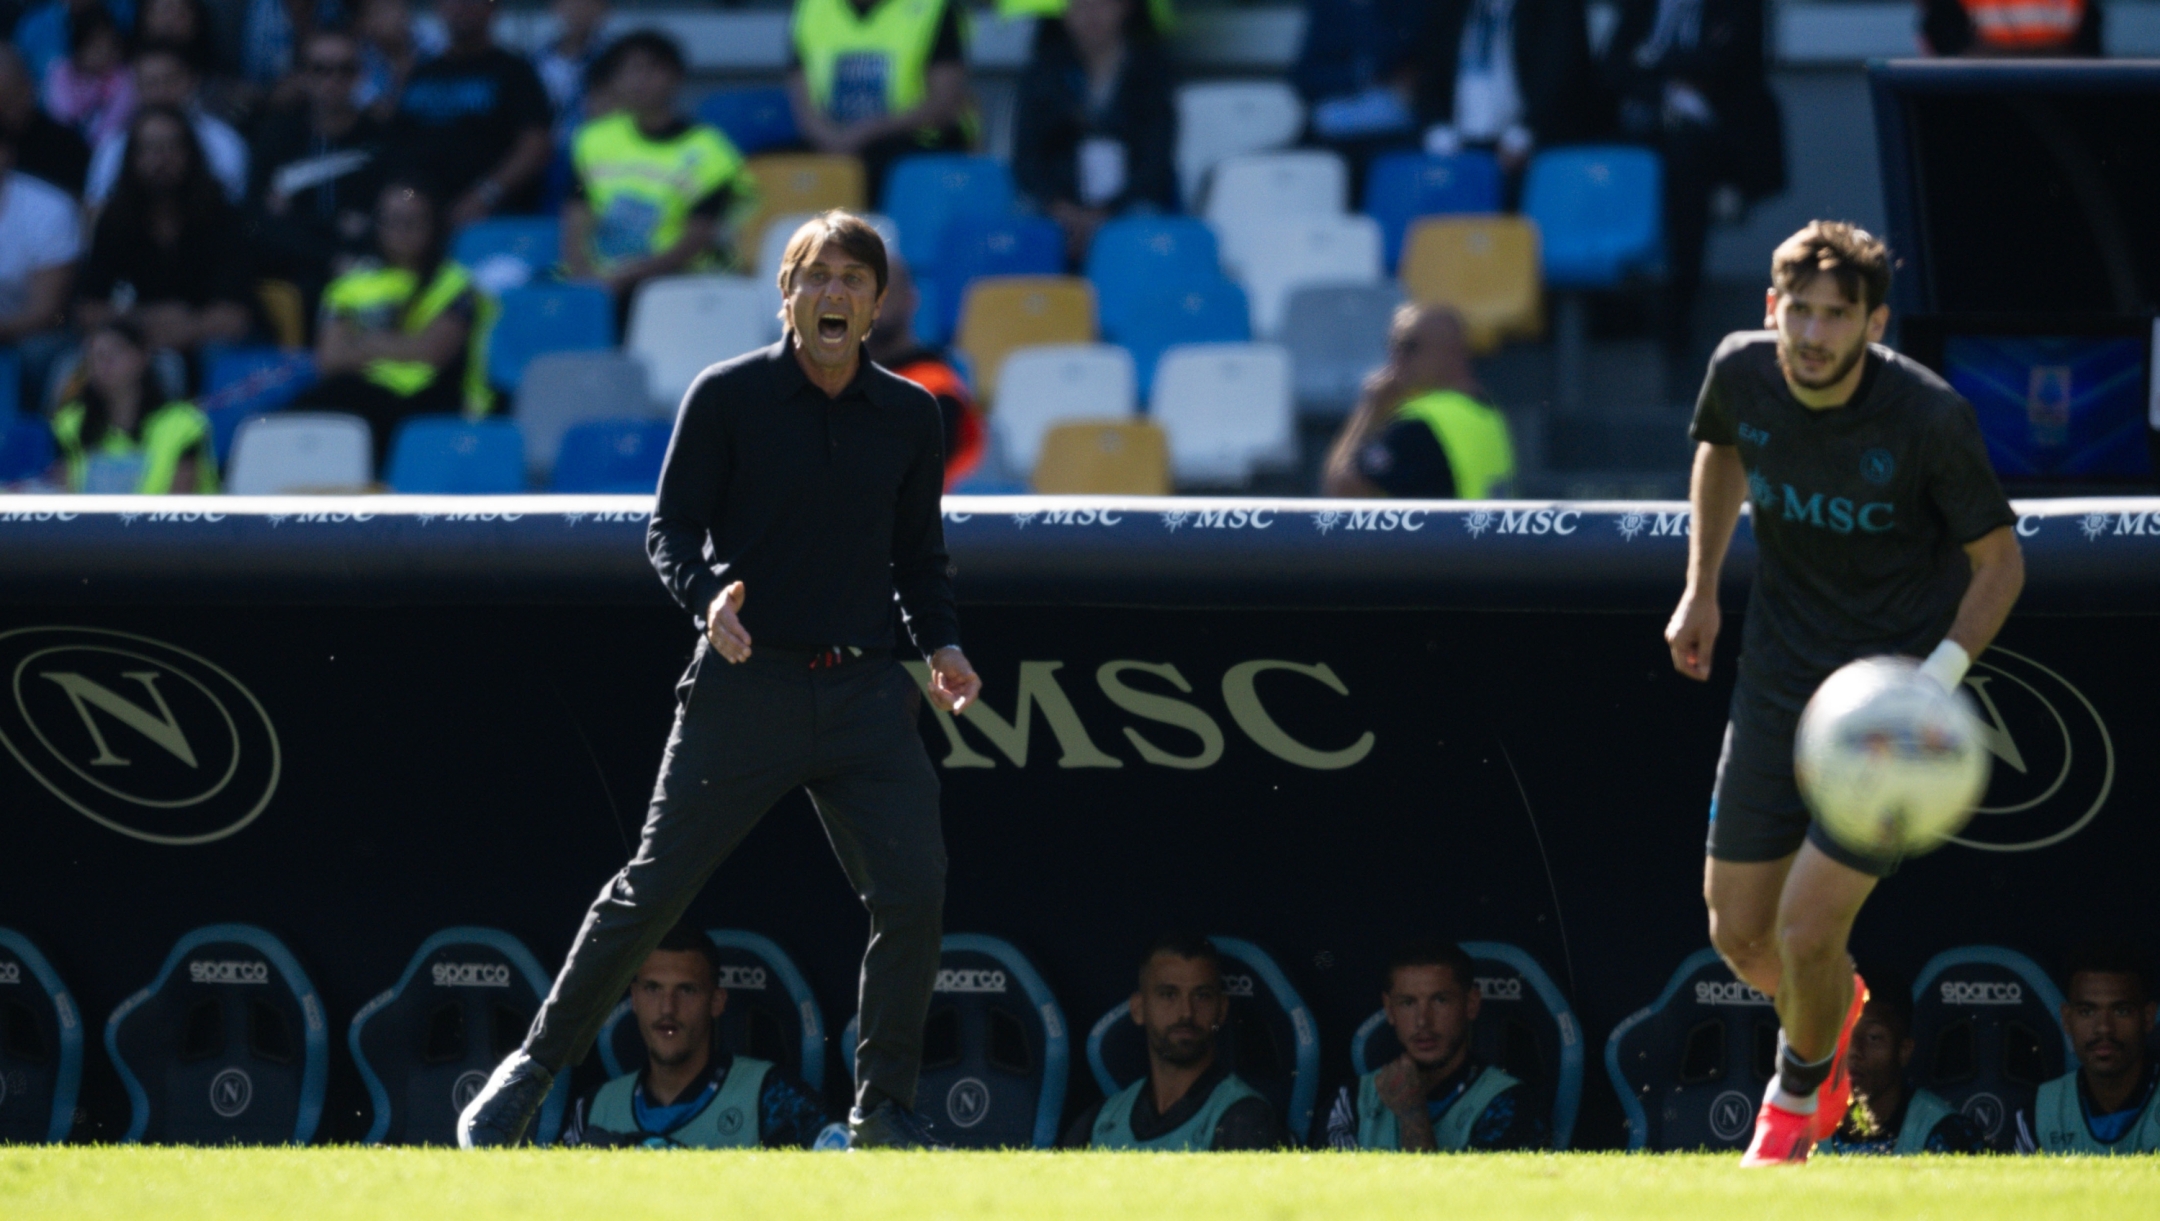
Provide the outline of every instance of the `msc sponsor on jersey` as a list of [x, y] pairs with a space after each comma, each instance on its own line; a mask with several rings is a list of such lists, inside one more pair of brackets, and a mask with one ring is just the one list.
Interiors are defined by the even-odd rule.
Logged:
[[192, 982], [200, 984], [259, 984], [269, 982], [269, 969], [266, 962], [255, 960], [226, 960], [206, 961], [198, 960], [189, 962], [189, 975]]
[[509, 987], [511, 983], [511, 972], [508, 964], [476, 962], [461, 963], [439, 962], [432, 965], [431, 972], [434, 985], [440, 987]]
[[1736, 980], [1723, 981], [1699, 981], [1694, 986], [1694, 996], [1697, 1004], [1712, 1005], [1769, 1006], [1773, 1003], [1769, 997], [1746, 983]]
[[1823, 492], [1815, 492], [1804, 497], [1790, 484], [1771, 485], [1759, 476], [1751, 476], [1758, 511], [1779, 516], [1783, 521], [1799, 523], [1841, 534], [1851, 534], [1856, 528], [1863, 533], [1884, 533], [1894, 528], [1894, 504], [1887, 502], [1856, 502], [1846, 497], [1827, 497]]
[[989, 969], [939, 969], [933, 991], [944, 993], [1005, 993], [1008, 989], [1008, 977], [1004, 971]]
[[722, 989], [737, 990], [765, 990], [767, 986], [767, 972], [763, 967], [727, 965], [720, 968], [716, 986]]
[[1979, 1005], [2021, 1005], [2024, 999], [2024, 989], [2016, 982], [1968, 981], [1943, 981], [1940, 986], [1940, 995], [1943, 1003], [1956, 1006]]

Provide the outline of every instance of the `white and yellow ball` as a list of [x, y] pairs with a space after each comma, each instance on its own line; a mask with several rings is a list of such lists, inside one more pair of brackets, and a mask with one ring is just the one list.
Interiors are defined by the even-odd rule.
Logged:
[[1939, 847], [1967, 824], [1988, 784], [1990, 763], [1981, 724], [1962, 696], [1946, 688], [1908, 659], [1884, 656], [1849, 663], [1825, 680], [1802, 713], [1795, 740], [1795, 771], [1800, 791], [1816, 819], [1833, 838], [1858, 853], [1887, 858], [1921, 854]]

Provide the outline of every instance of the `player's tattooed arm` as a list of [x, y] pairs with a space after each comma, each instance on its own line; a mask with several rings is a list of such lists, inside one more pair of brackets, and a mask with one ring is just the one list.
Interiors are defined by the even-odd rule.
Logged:
[[1709, 679], [1712, 656], [1721, 625], [1718, 592], [1720, 573], [1745, 495], [1746, 474], [1735, 446], [1700, 442], [1697, 447], [1690, 487], [1691, 516], [1687, 584], [1665, 632], [1674, 667], [1682, 674], [1700, 681]]

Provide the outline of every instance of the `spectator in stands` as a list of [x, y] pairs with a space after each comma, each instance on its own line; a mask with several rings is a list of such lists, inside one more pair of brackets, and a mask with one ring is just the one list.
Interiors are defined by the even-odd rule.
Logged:
[[22, 56], [11, 46], [0, 44], [0, 130], [10, 141], [14, 150], [13, 167], [16, 172], [40, 178], [73, 196], [81, 195], [90, 157], [88, 143], [73, 129], [54, 120], [39, 104], [37, 90]]
[[809, 1088], [770, 1062], [734, 1053], [720, 1042], [714, 1025], [725, 1011], [729, 993], [718, 984], [719, 966], [710, 941], [695, 929], [679, 926], [665, 936], [632, 977], [628, 1000], [648, 1057], [645, 1069], [609, 1080], [577, 1101], [562, 1137], [562, 1144], [659, 1148], [810, 1148], [828, 1121], [823, 1106]]
[[687, 67], [675, 40], [654, 30], [638, 30], [624, 36], [610, 47], [595, 76], [622, 107], [579, 128], [571, 146], [575, 179], [563, 211], [562, 260], [570, 276], [597, 279], [623, 302], [647, 278], [712, 267], [719, 258], [726, 221], [756, 201], [756, 188], [737, 149], [718, 128], [683, 117], [675, 104]]
[[420, 64], [406, 81], [389, 135], [395, 163], [428, 184], [450, 203], [451, 223], [459, 228], [497, 213], [529, 213], [538, 206], [540, 181], [553, 150], [549, 139], [551, 112], [540, 81], [527, 60], [495, 45], [492, 34], [493, 0], [441, 0], [436, 9], [450, 36], [450, 47], [439, 57]]
[[356, 30], [362, 37], [363, 73], [359, 88], [358, 104], [386, 123], [395, 113], [406, 82], [422, 61], [443, 51], [442, 44], [433, 27], [419, 25], [410, 11], [408, 0], [357, 0]]
[[382, 184], [380, 160], [382, 124], [357, 106], [357, 83], [361, 66], [359, 42], [349, 31], [322, 27], [306, 38], [301, 66], [308, 90], [307, 105], [269, 115], [251, 156], [254, 173], [250, 196], [256, 205], [265, 271], [296, 283], [312, 300], [332, 276], [342, 273], [373, 248], [373, 212]]
[[1311, 138], [1342, 153], [1350, 163], [1353, 184], [1362, 184], [1364, 164], [1377, 153], [1411, 146], [1415, 140], [1412, 108], [1418, 77], [1416, 49], [1432, 6], [1415, 0], [1308, 0], [1306, 32], [1290, 79], [1307, 103]]
[[1922, 0], [1921, 39], [1929, 53], [1940, 56], [1997, 57], [2086, 57], [2103, 55], [2101, 0]]
[[1748, 204], [1784, 190], [1785, 177], [1783, 129], [1777, 102], [1767, 86], [1763, 48], [1764, 0], [1623, 0], [1620, 18], [1605, 55], [1603, 76], [1620, 100], [1619, 123], [1624, 137], [1659, 150], [1664, 164], [1663, 193], [1667, 286], [1659, 327], [1666, 352], [1668, 380], [1677, 387], [1699, 367], [1692, 332], [1694, 302], [1700, 283], [1708, 231], [1714, 212], [1736, 219]]
[[[146, 44], [137, 51], [134, 61], [135, 88], [141, 105], [169, 107], [185, 115], [209, 168], [232, 202], [239, 203], [246, 198], [248, 179], [248, 147], [235, 129], [200, 106], [199, 77], [182, 49], [169, 44]], [[127, 134], [123, 129], [95, 143], [85, 195], [92, 205], [102, 205], [110, 194], [126, 155]]]
[[77, 290], [79, 323], [90, 329], [119, 316], [135, 320], [152, 347], [192, 352], [205, 343], [238, 341], [248, 333], [253, 279], [251, 258], [236, 212], [212, 176], [187, 117], [167, 105], [141, 107], [130, 126], [122, 174], [98, 220]]
[[66, 342], [64, 332], [70, 283], [81, 251], [80, 225], [74, 200], [62, 190], [15, 168], [16, 136], [0, 128], [0, 350], [14, 350], [19, 358], [24, 403], [37, 403], [50, 363]]
[[601, 108], [587, 109], [587, 81], [608, 45], [602, 30], [610, 14], [609, 0], [554, 0], [550, 10], [558, 25], [555, 39], [534, 56], [534, 67], [554, 110], [557, 141], [566, 144], [580, 125], [606, 112]]
[[1061, 20], [1045, 23], [1019, 87], [1012, 172], [1018, 189], [1065, 230], [1069, 255], [1076, 265], [1083, 261], [1096, 231], [1111, 217], [1130, 210], [1176, 210], [1174, 73], [1141, 0], [1072, 0]]
[[1851, 1035], [1847, 1059], [1855, 1100], [1839, 1128], [1822, 1148], [1825, 1152], [1878, 1154], [1975, 1153], [1986, 1151], [1986, 1136], [1977, 1123], [1934, 1093], [1911, 1086], [1905, 1076], [1916, 1045], [1911, 1034], [1912, 1006], [1910, 992], [1893, 979], [1871, 971], [1870, 997]]
[[74, 492], [163, 494], [215, 493], [219, 488], [210, 421], [191, 401], [169, 401], [153, 369], [150, 343], [142, 329], [127, 319], [111, 319], [93, 328], [86, 347], [81, 390], [55, 413], [51, 425], [59, 456], [49, 480]]
[[1404, 1051], [1400, 1056], [1340, 1090], [1315, 1139], [1315, 1145], [1342, 1150], [1430, 1151], [1520, 1150], [1546, 1147], [1551, 1137], [1519, 1081], [1496, 1066], [1482, 1064], [1470, 1052], [1471, 1034], [1482, 1003], [1469, 954], [1453, 943], [1420, 940], [1401, 947], [1390, 958], [1381, 995], [1384, 1015]]
[[103, 8], [122, 32], [132, 28], [136, 16], [133, 0], [44, 0], [25, 11], [15, 26], [12, 35], [13, 43], [25, 60], [34, 80], [42, 85], [52, 65], [66, 58], [71, 44], [71, 27], [76, 16], [93, 8]]
[[1273, 1106], [1216, 1058], [1216, 1037], [1230, 1010], [1222, 982], [1220, 953], [1208, 938], [1188, 933], [1172, 933], [1157, 939], [1141, 965], [1137, 989], [1129, 1002], [1132, 1020], [1146, 1030], [1149, 1070], [1146, 1075], [1083, 1114], [1063, 1135], [1063, 1147], [1160, 1151], [1253, 1150], [1279, 1148], [1288, 1142]]
[[302, 101], [308, 93], [302, 58], [309, 37], [316, 29], [333, 27], [344, 22], [343, 6], [335, 0], [247, 0], [242, 26], [241, 74], [252, 94], [274, 110]]
[[2137, 947], [2120, 941], [2099, 941], [2080, 948], [2070, 961], [2061, 1019], [2080, 1065], [2071, 1073], [2042, 1085], [2033, 1104], [2017, 1113], [2014, 1128], [2018, 1152], [2103, 1155], [2160, 1152], [2160, 1107], [2154, 1102], [2160, 1067], [2147, 1053], [2157, 1009], [2145, 956]]
[[1465, 147], [1491, 149], [1511, 177], [1520, 175], [1535, 147], [1583, 138], [1588, 122], [1586, 88], [1592, 76], [1587, 17], [1583, 0], [1435, 0], [1421, 35], [1415, 109], [1427, 152], [1446, 155]]
[[484, 371], [474, 358], [476, 335], [485, 332], [488, 306], [465, 268], [447, 257], [450, 234], [439, 204], [420, 183], [393, 182], [382, 191], [376, 210], [377, 262], [372, 261], [335, 279], [324, 291], [315, 354], [322, 380], [304, 396], [311, 405], [361, 416], [372, 428], [378, 466], [386, 459], [397, 425], [409, 416], [486, 410]]
[[928, 389], [939, 403], [944, 426], [945, 489], [949, 492], [981, 463], [987, 434], [978, 409], [960, 374], [937, 352], [920, 343], [913, 325], [920, 301], [910, 270], [896, 252], [888, 251], [888, 290], [865, 347], [873, 362]]
[[887, 167], [899, 157], [918, 152], [964, 150], [970, 142], [965, 126], [969, 97], [960, 6], [953, 0], [795, 0], [788, 85], [797, 128], [816, 151], [857, 156], [863, 161], [873, 199], [880, 197]]
[[1332, 447], [1323, 472], [1323, 496], [1485, 499], [1507, 493], [1514, 474], [1513, 449], [1505, 417], [1479, 399], [1483, 392], [1473, 369], [1461, 316], [1446, 307], [1409, 305], [1398, 308], [1391, 327], [1388, 363], [1367, 378], [1358, 403]]
[[125, 60], [125, 41], [116, 22], [103, 7], [91, 7], [74, 12], [68, 24], [68, 55], [53, 61], [44, 75], [43, 98], [45, 110], [95, 144], [123, 129], [136, 103], [133, 82]]

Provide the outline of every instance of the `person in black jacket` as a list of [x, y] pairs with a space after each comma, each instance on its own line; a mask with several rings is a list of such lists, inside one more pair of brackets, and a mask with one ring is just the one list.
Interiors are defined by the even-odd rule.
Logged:
[[1535, 148], [1584, 138], [1591, 131], [1590, 52], [1583, 0], [1434, 0], [1421, 37], [1415, 109], [1427, 151], [1446, 154], [1464, 146], [1493, 149], [1512, 178], [1518, 177]]
[[1066, 231], [1069, 253], [1076, 264], [1083, 260], [1096, 231], [1109, 218], [1133, 209], [1175, 210], [1178, 200], [1173, 158], [1176, 136], [1172, 70], [1141, 0], [1073, 0], [1061, 21], [1041, 24], [1033, 57], [1020, 85], [1013, 167], [1017, 188]]

